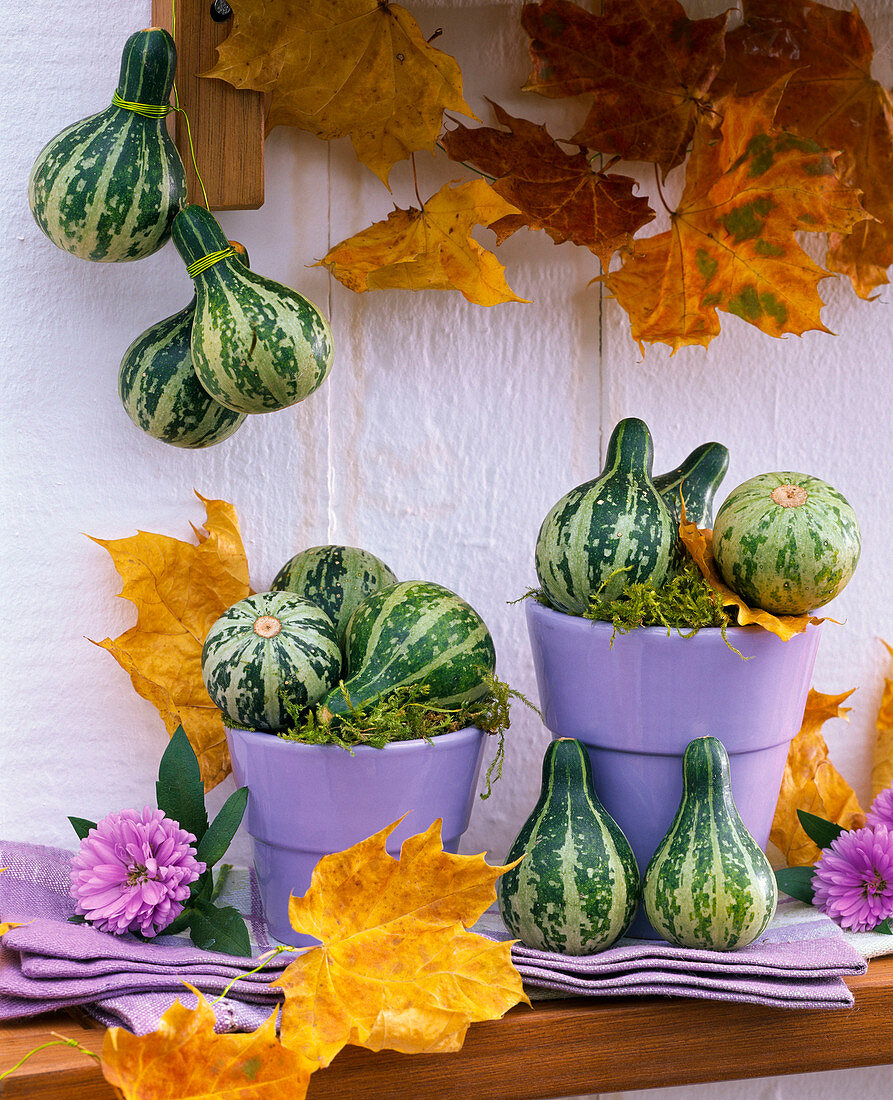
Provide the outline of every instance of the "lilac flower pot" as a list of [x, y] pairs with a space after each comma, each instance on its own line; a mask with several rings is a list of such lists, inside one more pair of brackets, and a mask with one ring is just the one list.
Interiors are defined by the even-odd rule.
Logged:
[[360, 746], [352, 754], [338, 746], [318, 746], [285, 741], [272, 734], [233, 729], [226, 732], [236, 783], [249, 791], [245, 825], [253, 840], [254, 863], [270, 933], [283, 943], [304, 947], [317, 941], [296, 933], [288, 921], [288, 896], [306, 893], [313, 870], [321, 856], [344, 850], [406, 815], [387, 841], [387, 851], [396, 858], [405, 837], [424, 831], [437, 817], [442, 819], [443, 850], [454, 852], [469, 823], [486, 735], [474, 726], [431, 739], [395, 742], [382, 749]]
[[[574, 737], [585, 743], [591, 759], [597, 795], [629, 839], [642, 873], [669, 828], [682, 795], [682, 754], [690, 740], [707, 734], [720, 738], [730, 755], [733, 793], [741, 818], [761, 848], [766, 848], [791, 738], [800, 728], [822, 626], [811, 625], [787, 642], [756, 626], [730, 628], [726, 636], [748, 660], [743, 660], [725, 644], [718, 628], [704, 629], [687, 639], [660, 628], [641, 628], [615, 638], [611, 649], [612, 625], [557, 612], [532, 600], [526, 601], [527, 622], [544, 721], [554, 737]], [[640, 908], [628, 936], [657, 937]]]

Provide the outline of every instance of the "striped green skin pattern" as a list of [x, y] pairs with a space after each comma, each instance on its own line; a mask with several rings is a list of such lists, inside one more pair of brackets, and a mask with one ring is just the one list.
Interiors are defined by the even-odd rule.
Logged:
[[861, 542], [858, 520], [850, 504], [836, 489], [820, 479], [792, 471], [764, 473], [745, 482], [732, 491], [717, 513], [713, 531], [713, 554], [725, 582], [750, 605], [778, 614], [801, 614], [823, 606], [839, 594], [851, 578], [859, 561]]
[[529, 947], [571, 955], [593, 954], [610, 946], [627, 930], [634, 916], [639, 898], [639, 873], [634, 854], [624, 834], [598, 800], [594, 790], [590, 760], [584, 745], [573, 738], [554, 740], [545, 752], [540, 798], [511, 847], [505, 862], [510, 863], [523, 856], [521, 863], [501, 876], [496, 889], [501, 916], [509, 931]]
[[[217, 401], [236, 412], [255, 414], [284, 409], [308, 397], [326, 380], [333, 361], [333, 341], [328, 322], [314, 304], [294, 290], [248, 269], [235, 257], [223, 259], [195, 277], [197, 305], [192, 337], [193, 364], [202, 387]], [[174, 220], [172, 238], [186, 266], [229, 245], [218, 223], [206, 209], [193, 205], [180, 212]]]
[[135, 425], [154, 438], [177, 447], [196, 449], [210, 447], [232, 436], [247, 417], [226, 408], [210, 397], [200, 384], [193, 368], [191, 350], [191, 336], [195, 305], [194, 300], [184, 309], [152, 326], [140, 335], [125, 352], [119, 371], [118, 390], [124, 408]]
[[683, 760], [683, 796], [673, 823], [651, 859], [643, 879], [643, 903], [647, 917], [657, 932], [673, 944], [727, 951], [750, 944], [764, 932], [774, 914], [777, 901], [777, 885], [769, 862], [741, 820], [732, 795], [728, 755], [722, 743], [715, 737], [696, 738], [688, 745]]
[[[537, 538], [535, 562], [540, 585], [553, 607], [565, 613], [581, 615], [589, 609], [591, 599], [602, 586], [601, 599], [613, 600], [626, 584], [651, 579], [657, 586], [666, 578], [677, 530], [662, 498], [651, 480], [653, 446], [648, 428], [640, 419], [628, 418], [616, 425], [609, 442], [605, 465], [599, 477], [573, 489], [555, 504], [543, 521]], [[618, 569], [627, 570], [607, 582], [610, 575]]]
[[701, 528], [712, 528], [713, 503], [716, 492], [727, 471], [729, 462], [729, 451], [722, 443], [710, 442], [701, 445], [689, 454], [677, 468], [664, 474], [653, 476], [653, 484], [661, 495], [676, 525], [682, 520], [682, 501], [684, 501], [686, 520]]
[[335, 624], [338, 635], [342, 639], [349, 619], [356, 607], [370, 595], [382, 588], [397, 583], [397, 577], [383, 561], [370, 552], [358, 547], [338, 545], [323, 545], [305, 549], [290, 559], [278, 572], [271, 585], [271, 590], [292, 592], [322, 607]]
[[[402, 685], [425, 684], [430, 689], [425, 701], [444, 708], [456, 708], [481, 698], [487, 691], [482, 669], [491, 674], [495, 671], [495, 651], [490, 633], [478, 613], [454, 592], [434, 582], [405, 581], [375, 592], [356, 608], [348, 623], [344, 640], [346, 672], [345, 687], [354, 706], [364, 704]], [[328, 694], [321, 704], [333, 715], [348, 713], [348, 707], [339, 686]]]
[[[153, 254], [168, 240], [174, 217], [186, 199], [186, 179], [182, 161], [163, 118], [149, 118], [114, 105], [66, 128], [48, 143], [37, 157], [29, 182], [29, 205], [40, 229], [58, 247], [81, 258], [101, 262], [127, 262]], [[118, 92], [122, 100], [157, 105], [168, 103], [177, 61], [173, 41], [166, 31], [155, 28], [132, 34], [124, 46]]]
[[338, 680], [341, 668], [341, 653], [333, 623], [321, 608], [290, 593], [264, 593], [250, 596], [229, 608], [212, 626], [204, 642], [202, 653], [202, 675], [208, 694], [227, 720], [236, 725], [252, 729], [275, 731], [285, 727], [288, 720], [280, 693], [300, 707], [313, 706]]

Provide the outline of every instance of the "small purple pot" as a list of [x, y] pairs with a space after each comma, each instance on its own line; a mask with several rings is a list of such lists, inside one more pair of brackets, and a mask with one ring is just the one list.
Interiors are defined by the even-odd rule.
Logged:
[[[729, 628], [726, 637], [749, 660], [743, 660], [724, 643], [719, 628], [704, 628], [688, 639], [660, 628], [640, 628], [615, 638], [611, 648], [612, 625], [558, 612], [531, 600], [526, 601], [527, 622], [542, 711], [552, 737], [573, 737], [585, 743], [592, 763], [596, 793], [630, 841], [642, 874], [670, 826], [682, 796], [682, 755], [690, 740], [710, 734], [722, 741], [730, 755], [733, 795], [743, 822], [763, 850], [767, 844], [790, 742], [800, 727], [822, 627], [814, 624], [786, 642], [757, 626]], [[640, 909], [627, 935], [659, 939]]]
[[281, 942], [299, 947], [318, 942], [295, 931], [288, 920], [289, 895], [302, 896], [308, 889], [314, 867], [322, 856], [344, 850], [406, 815], [385, 843], [388, 852], [396, 858], [406, 837], [426, 830], [437, 817], [442, 819], [443, 850], [454, 853], [468, 824], [481, 765], [486, 734], [473, 726], [431, 739], [396, 742], [381, 749], [360, 746], [351, 754], [340, 746], [300, 744], [266, 733], [227, 728], [226, 733], [236, 783], [249, 789], [245, 826], [253, 839], [254, 863], [270, 933]]

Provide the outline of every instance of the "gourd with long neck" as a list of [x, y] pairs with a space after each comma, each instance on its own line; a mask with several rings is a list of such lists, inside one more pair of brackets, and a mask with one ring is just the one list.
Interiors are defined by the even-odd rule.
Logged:
[[186, 200], [186, 180], [182, 160], [167, 129], [164, 114], [168, 107], [177, 62], [173, 38], [161, 28], [151, 28], [131, 34], [123, 48], [119, 83], [111, 106], [70, 126], [51, 140], [37, 157], [29, 180], [29, 203], [37, 224], [50, 240], [60, 248], [83, 259], [104, 262], [133, 261], [154, 253], [167, 241], [175, 215]]
[[702, 528], [712, 528], [712, 510], [715, 494], [727, 471], [729, 462], [729, 449], [719, 442], [709, 442], [700, 445], [688, 455], [678, 467], [664, 474], [653, 476], [653, 483], [663, 498], [676, 525], [681, 520], [683, 500], [685, 507], [686, 520]]
[[579, 615], [587, 611], [596, 592], [606, 602], [616, 597], [627, 583], [650, 580], [658, 586], [666, 577], [677, 532], [667, 506], [651, 479], [653, 447], [650, 431], [641, 419], [627, 417], [616, 425], [609, 441], [604, 467], [598, 477], [571, 490], [554, 505], [541, 525], [536, 546], [536, 569], [541, 587], [552, 606], [562, 612]]
[[313, 303], [294, 290], [248, 269], [232, 252], [223, 231], [211, 212], [192, 204], [176, 215], [172, 232], [173, 241], [194, 280], [197, 299], [191, 346], [194, 369], [204, 389], [216, 400], [233, 411], [249, 414], [284, 409], [306, 398], [321, 385], [329, 373], [333, 357], [332, 335], [327, 320]]

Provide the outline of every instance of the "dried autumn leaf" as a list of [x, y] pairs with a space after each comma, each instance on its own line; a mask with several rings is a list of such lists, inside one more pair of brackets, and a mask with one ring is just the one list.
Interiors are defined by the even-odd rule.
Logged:
[[720, 330], [717, 309], [732, 313], [772, 336], [815, 330], [829, 331], [821, 321], [817, 283], [828, 275], [797, 243], [795, 231], [846, 233], [865, 216], [855, 193], [838, 179], [830, 156], [812, 141], [774, 128], [771, 122], [784, 82], [746, 99], [726, 99], [721, 130], [698, 129], [687, 165], [685, 187], [669, 231], [634, 243], [632, 255], [619, 270], [601, 277], [630, 316], [633, 337], [640, 343], [664, 342], [674, 351], [687, 344], [708, 345]]
[[248, 568], [234, 506], [222, 500], [210, 500], [196, 494], [206, 507], [206, 534], [193, 527], [199, 540], [198, 547], [167, 536], [143, 532], [132, 537], [114, 540], [92, 539], [108, 550], [124, 583], [121, 596], [135, 604], [138, 613], [137, 624], [118, 637], [95, 643], [109, 651], [130, 675], [135, 690], [158, 709], [170, 736], [181, 723], [197, 756], [205, 788], [209, 790], [229, 775], [230, 765], [221, 713], [205, 691], [201, 673], [201, 648], [207, 632], [223, 611], [249, 594]]
[[796, 634], [803, 632], [810, 623], [818, 624], [825, 620], [805, 614], [797, 616], [789, 615], [776, 615], [759, 608], [752, 608], [725, 584], [715, 563], [712, 550], [712, 531], [708, 529], [699, 529], [696, 524], [686, 522], [684, 516], [679, 528], [679, 536], [689, 554], [708, 583], [721, 595], [723, 607], [735, 607], [737, 625], [743, 626], [757, 624], [787, 642]]
[[522, 12], [522, 27], [531, 38], [532, 73], [524, 88], [552, 98], [592, 93], [593, 101], [587, 119], [573, 140], [580, 145], [629, 160], [653, 161], [665, 174], [684, 160], [698, 118], [710, 108], [705, 96], [724, 57], [723, 40], [728, 14], [690, 21], [678, 0], [603, 0], [600, 15], [592, 14], [565, 0], [546, 0], [538, 4], [526, 4]]
[[380, 0], [240, 0], [235, 8], [233, 33], [218, 47], [218, 63], [204, 76], [222, 79], [237, 87], [272, 93], [267, 126], [292, 125], [328, 140], [349, 135], [357, 157], [386, 183], [391, 166], [416, 150], [432, 150], [440, 133], [444, 109], [476, 117], [463, 98], [461, 69], [453, 58], [428, 43], [412, 15], [399, 5]]
[[569, 155], [549, 134], [546, 127], [510, 115], [497, 104], [492, 104], [497, 120], [508, 131], [484, 127], [472, 129], [459, 125], [442, 138], [441, 144], [453, 161], [470, 162], [485, 174], [496, 177], [491, 187], [521, 212], [491, 224], [499, 243], [521, 226], [545, 230], [556, 244], [568, 241], [588, 247], [607, 268], [611, 255], [655, 216], [646, 199], [633, 195], [637, 183], [632, 178], [594, 170], [588, 157], [581, 152]]
[[487, 226], [518, 211], [481, 179], [453, 186], [447, 184], [425, 202], [423, 209], [395, 209], [385, 221], [378, 222], [335, 246], [318, 264], [325, 267], [348, 288], [357, 292], [384, 288], [459, 290], [468, 301], [488, 306], [510, 301], [525, 301], [513, 293], [505, 281], [503, 266], [471, 236], [472, 227], [478, 224]]
[[300, 1100], [305, 1096], [311, 1073], [316, 1067], [307, 1063], [299, 1053], [286, 1049], [277, 1041], [275, 1009], [259, 1030], [242, 1034], [214, 1034], [215, 1015], [202, 993], [188, 985], [199, 1001], [193, 1010], [177, 1001], [165, 1012], [156, 1031], [139, 1037], [121, 1028], [111, 1027], [104, 1036], [101, 1064], [106, 1081], [122, 1090], [125, 1100], [223, 1100], [240, 1097], [250, 1100]]
[[[883, 790], [893, 785], [893, 678], [887, 677], [884, 681], [884, 687], [876, 721], [877, 736], [874, 749], [871, 777], [871, 794], [872, 800]], [[888, 643], [883, 643], [893, 659], [893, 649]]]
[[852, 789], [829, 760], [827, 745], [820, 732], [822, 725], [831, 718], [845, 718], [850, 709], [840, 706], [856, 689], [837, 695], [823, 694], [811, 689], [808, 696], [801, 728], [791, 743], [769, 838], [784, 855], [788, 866], [804, 866], [812, 864], [820, 855], [819, 849], [803, 830], [796, 812], [802, 810], [836, 823], [847, 829], [861, 828], [865, 822], [865, 816]]
[[823, 147], [843, 151], [837, 165], [843, 180], [862, 192], [862, 206], [875, 220], [862, 221], [848, 234], [834, 233], [826, 262], [829, 269], [849, 276], [858, 295], [867, 299], [877, 287], [888, 282], [887, 268], [893, 261], [893, 101], [889, 92], [871, 75], [874, 45], [858, 10], [839, 10], [808, 0], [743, 0], [743, 23], [726, 37], [727, 57], [715, 85], [747, 95], [774, 82], [783, 73], [791, 74], [776, 115], [778, 126], [814, 140]]
[[386, 852], [385, 841], [397, 822], [342, 853], [323, 857], [303, 898], [291, 897], [289, 916], [294, 929], [322, 941], [289, 966], [273, 984], [283, 987], [286, 997], [282, 1012], [281, 1041], [324, 1067], [348, 1043], [376, 1050], [387, 1048], [409, 1053], [454, 1051], [461, 1048], [469, 1023], [501, 1017], [512, 1005], [526, 1000], [519, 975], [510, 962], [510, 943], [495, 943], [466, 930], [495, 899], [495, 882], [507, 868], [487, 865], [482, 856], [461, 856], [442, 852], [439, 819], [427, 831], [405, 839], [398, 862]]

